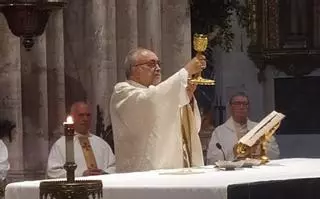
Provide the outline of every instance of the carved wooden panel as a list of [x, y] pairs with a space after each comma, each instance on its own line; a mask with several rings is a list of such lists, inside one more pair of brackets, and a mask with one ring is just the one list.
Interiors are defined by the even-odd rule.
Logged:
[[247, 0], [247, 5], [249, 10], [251, 10], [251, 11], [248, 16], [249, 20], [248, 18], [249, 23], [247, 29], [247, 33], [251, 40], [251, 45], [256, 45], [257, 43], [258, 36], [257, 33], [257, 2], [254, 0]]
[[258, 80], [263, 82], [263, 70], [269, 65], [273, 65], [279, 70], [284, 72], [289, 75], [300, 76], [306, 75], [310, 73], [315, 69], [320, 67], [319, 63], [320, 61], [320, 0], [247, 0], [247, 4], [250, 10], [248, 31], [252, 41], [248, 49], [249, 55], [259, 69]]
[[300, 48], [304, 48], [313, 47], [313, 32], [314, 26], [313, 28], [314, 12], [313, 6], [314, 4], [314, 0], [303, 0], [305, 1], [297, 0], [279, 0], [280, 21], [281, 41], [281, 47], [286, 48], [293, 48], [295, 49]]
[[266, 21], [267, 27], [267, 34], [268, 42], [266, 47], [269, 49], [275, 49], [279, 48], [279, 1], [282, 1], [280, 0], [264, 0], [265, 4], [264, 6], [267, 10], [266, 9], [267, 17]]

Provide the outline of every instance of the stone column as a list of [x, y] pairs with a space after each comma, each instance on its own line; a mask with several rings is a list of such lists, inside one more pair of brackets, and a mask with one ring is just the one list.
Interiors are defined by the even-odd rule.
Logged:
[[147, 48], [153, 50], [158, 56], [161, 60], [161, 0], [139, 0], [138, 3], [138, 24], [139, 42], [139, 46]]
[[64, 64], [64, 47], [63, 24], [63, 12], [64, 11], [60, 10], [52, 13], [48, 22], [46, 30], [46, 48], [47, 64], [48, 72], [47, 70], [48, 84], [48, 131], [50, 144], [49, 145], [49, 151], [52, 144], [61, 136], [63, 132], [63, 128], [62, 124], [66, 117], [65, 104], [65, 87]]
[[167, 77], [180, 69], [191, 57], [191, 28], [190, 15], [189, 0], [162, 0], [162, 59], [163, 65], [162, 69], [163, 71], [164, 77]]
[[98, 101], [101, 105], [104, 112], [104, 123], [106, 126], [111, 123], [110, 117], [109, 114], [109, 103], [111, 95], [112, 94], [114, 85], [117, 83], [117, 56], [116, 33], [116, 1], [118, 0], [107, 0], [107, 23], [106, 27], [107, 31], [106, 36], [107, 44], [106, 48], [107, 52], [107, 66], [105, 71], [106, 81], [104, 85], [107, 87], [104, 90], [103, 96], [100, 96], [100, 102]]
[[71, 104], [76, 101], [82, 100], [86, 100], [87, 96], [87, 92], [86, 91], [90, 88], [87, 84], [87, 80], [86, 76], [90, 71], [86, 70], [85, 64], [86, 58], [86, 49], [87, 47], [84, 41], [85, 39], [85, 12], [85, 7], [87, 0], [77, 0], [75, 1], [69, 1], [63, 15], [64, 19], [64, 27], [65, 65], [65, 83], [66, 111], [69, 112]]
[[48, 113], [47, 82], [46, 48], [46, 39], [45, 34], [35, 39], [35, 44], [31, 50], [27, 52], [21, 44], [22, 90], [22, 109], [23, 121], [24, 143], [24, 167], [28, 172], [24, 173], [26, 174], [25, 179], [40, 179], [44, 177], [45, 166], [47, 162], [48, 155]]
[[138, 21], [137, 14], [137, 0], [116, 0], [116, 18], [117, 50], [117, 81], [121, 81], [125, 80], [125, 70], [124, 63], [125, 57], [130, 50], [137, 47], [138, 43], [138, 24], [137, 19]]
[[22, 128], [21, 99], [21, 95], [20, 52], [20, 39], [12, 34], [7, 25], [5, 17], [0, 13], [0, 104], [0, 119], [8, 119], [16, 124], [16, 128], [13, 132], [13, 141], [10, 143], [6, 142], [9, 152], [9, 160], [11, 167], [9, 172], [8, 179], [10, 182], [16, 180], [16, 181], [23, 180], [23, 137]]
[[96, 106], [99, 105], [106, 113], [104, 114], [108, 115], [109, 105], [109, 97], [112, 91], [112, 88], [116, 81], [116, 77], [117, 73], [116, 68], [116, 49], [115, 38], [116, 40], [115, 31], [115, 0], [96, 0], [94, 1], [88, 1], [86, 5], [86, 22], [85, 26], [86, 30], [85, 32], [86, 44], [86, 67], [90, 70], [91, 80], [90, 84], [92, 88], [88, 91], [89, 95], [89, 100], [92, 104], [92, 123], [93, 129], [95, 129], [96, 119]]

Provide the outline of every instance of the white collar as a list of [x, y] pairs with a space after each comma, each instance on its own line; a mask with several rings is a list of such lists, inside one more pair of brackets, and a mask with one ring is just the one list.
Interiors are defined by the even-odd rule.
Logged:
[[75, 136], [80, 137], [92, 137], [92, 135], [89, 131], [88, 133], [89, 134], [85, 135], [75, 132]]
[[127, 80], [126, 83], [127, 81], [130, 85], [141, 88], [149, 88], [135, 81], [131, 80]]

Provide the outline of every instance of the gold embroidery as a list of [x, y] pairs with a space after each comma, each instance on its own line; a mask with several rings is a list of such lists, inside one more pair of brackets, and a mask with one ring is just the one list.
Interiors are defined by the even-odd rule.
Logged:
[[[192, 158], [191, 137], [191, 130], [190, 121], [191, 123], [189, 116], [190, 116], [188, 112], [189, 111], [192, 113], [191, 107], [189, 104], [181, 108], [181, 129], [182, 137], [183, 149], [183, 153], [184, 167], [191, 167], [192, 165]], [[189, 107], [189, 110], [188, 109]]]
[[88, 137], [83, 136], [79, 136], [79, 141], [82, 148], [82, 149], [85, 159], [88, 169], [97, 169], [97, 165], [95, 157], [90, 143]]

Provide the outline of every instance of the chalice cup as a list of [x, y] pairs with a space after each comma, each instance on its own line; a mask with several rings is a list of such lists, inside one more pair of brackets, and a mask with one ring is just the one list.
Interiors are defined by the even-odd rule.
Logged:
[[[193, 48], [197, 53], [198, 54], [195, 56], [199, 56], [203, 54], [207, 47], [208, 43], [208, 39], [207, 35], [203, 34], [194, 34], [193, 39]], [[190, 82], [197, 85], [215, 85], [215, 80], [207, 79], [206, 79], [201, 76], [201, 71], [200, 73], [195, 75], [191, 80], [190, 78]]]

